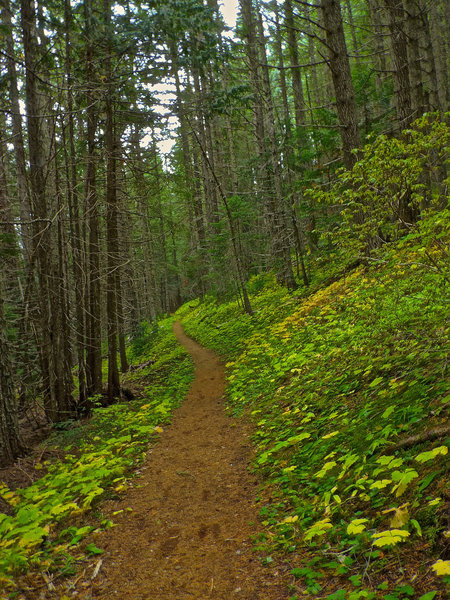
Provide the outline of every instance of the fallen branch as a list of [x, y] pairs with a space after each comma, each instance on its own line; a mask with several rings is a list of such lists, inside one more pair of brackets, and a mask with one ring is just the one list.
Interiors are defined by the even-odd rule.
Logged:
[[99, 572], [103, 562], [103, 559], [100, 559], [97, 563], [93, 572], [92, 577], [91, 575], [91, 580], [95, 579]]
[[443, 437], [450, 434], [450, 426], [436, 428], [404, 439], [400, 441], [393, 446], [388, 449], [391, 451], [396, 451], [394, 450], [409, 448], [419, 443], [436, 439]]
[[145, 368], [146, 367], [153, 365], [157, 361], [153, 360], [149, 360], [145, 362], [137, 365], [130, 365], [128, 371], [133, 371]]

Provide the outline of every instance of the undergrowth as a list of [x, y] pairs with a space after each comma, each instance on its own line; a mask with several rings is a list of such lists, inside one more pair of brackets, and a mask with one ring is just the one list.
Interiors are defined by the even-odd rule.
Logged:
[[420, 227], [398, 243], [372, 256], [372, 262], [312, 293], [289, 294], [267, 275], [256, 277], [249, 285], [255, 316], [244, 315], [235, 301], [220, 305], [210, 298], [184, 305], [178, 313], [188, 334], [228, 359], [228, 410], [237, 416], [245, 411], [255, 421], [254, 440], [256, 447], [254, 465], [271, 491], [261, 495], [261, 514], [266, 530], [258, 545], [269, 553], [281, 551], [294, 554], [306, 546], [311, 560], [294, 571], [293, 598], [316, 597], [332, 600], [382, 599], [387, 600], [443, 598], [450, 571], [446, 550], [449, 534], [446, 520], [449, 492], [444, 483], [448, 467], [448, 339], [448, 277], [442, 232], [447, 210], [421, 222]]
[[[10, 514], [0, 514], [0, 590], [8, 590], [14, 598], [15, 576], [28, 570], [56, 571], [60, 574], [71, 574], [73, 570], [74, 554], [80, 541], [96, 529], [112, 527], [110, 519], [103, 519], [99, 510], [98, 527], [85, 525], [83, 515], [97, 506], [102, 499], [116, 497], [127, 489], [127, 479], [144, 458], [148, 442], [157, 438], [163, 424], [168, 422], [171, 412], [184, 398], [192, 378], [192, 365], [188, 354], [177, 342], [172, 330], [173, 319], [165, 319], [151, 326], [143, 324], [130, 349], [130, 358], [135, 361], [155, 360], [149, 367], [131, 372], [126, 380], [144, 388], [141, 399], [95, 409], [92, 419], [86, 424], [55, 435], [48, 443], [48, 448], [56, 448], [65, 455], [61, 460], [38, 462], [35, 468], [46, 470], [45, 475], [26, 488], [13, 491], [0, 484], [0, 495], [10, 506]], [[84, 549], [91, 554], [102, 553], [92, 542]]]

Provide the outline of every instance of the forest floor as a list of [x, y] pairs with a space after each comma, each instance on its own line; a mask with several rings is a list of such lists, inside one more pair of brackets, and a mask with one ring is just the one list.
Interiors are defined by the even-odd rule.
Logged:
[[222, 400], [225, 389], [224, 369], [217, 355], [199, 345], [185, 335], [180, 324], [174, 326], [176, 336], [192, 356], [196, 368], [194, 381], [185, 401], [175, 413], [171, 425], [161, 435], [160, 442], [150, 450], [135, 485], [122, 500], [109, 503], [108, 511], [124, 511], [113, 518], [117, 526], [100, 535], [96, 542], [104, 551], [98, 572], [93, 579], [90, 570], [78, 583], [79, 597], [106, 600], [182, 600], [186, 599], [243, 600], [284, 600], [289, 597], [288, 584], [291, 578], [285, 565], [264, 565], [253, 549], [252, 537], [258, 533], [258, 508], [254, 505], [258, 482], [247, 470], [251, 449], [245, 425], [231, 420], [225, 414]]

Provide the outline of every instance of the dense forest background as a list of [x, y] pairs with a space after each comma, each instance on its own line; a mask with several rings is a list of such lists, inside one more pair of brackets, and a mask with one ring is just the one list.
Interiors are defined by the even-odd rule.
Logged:
[[[427, 209], [446, 206], [445, 134], [443, 116], [449, 108], [448, 54], [450, 15], [449, 0], [322, 0], [318, 2], [241, 0], [236, 29], [231, 32], [225, 25], [216, 0], [168, 0], [115, 4], [108, 0], [59, 1], [1, 0], [0, 58], [0, 464], [7, 464], [24, 450], [17, 421], [40, 400], [48, 422], [64, 422], [90, 412], [93, 401], [104, 393], [111, 400], [121, 395], [120, 371], [127, 372], [126, 339], [138, 332], [140, 323], [174, 311], [184, 300], [209, 294], [223, 300], [237, 296], [244, 312], [254, 312], [245, 284], [250, 276], [271, 270], [289, 290], [310, 285], [310, 268], [343, 251], [342, 266], [372, 256], [379, 247], [407, 233]], [[177, 136], [170, 155], [162, 155], [160, 141], [170, 135]], [[339, 239], [349, 242], [337, 249]]]

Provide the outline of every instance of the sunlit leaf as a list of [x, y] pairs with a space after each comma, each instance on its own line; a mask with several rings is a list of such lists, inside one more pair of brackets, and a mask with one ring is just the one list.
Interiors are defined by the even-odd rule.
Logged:
[[443, 576], [450, 575], [450, 560], [445, 560], [439, 559], [438, 561], [434, 563], [431, 567], [438, 576]]
[[408, 531], [396, 529], [394, 529], [372, 534], [373, 542], [373, 546], [383, 547], [394, 546], [399, 543], [403, 541], [410, 535]]
[[366, 529], [366, 527], [365, 523], [369, 523], [369, 520], [365, 518], [360, 518], [362, 519], [355, 519], [351, 521], [347, 527], [347, 533], [356, 535], [360, 533]]
[[433, 459], [437, 456], [440, 455], [444, 456], [448, 454], [448, 450], [447, 446], [441, 446], [439, 447], [433, 449], [433, 450], [421, 453], [415, 457], [415, 460], [422, 463], [426, 462]]

